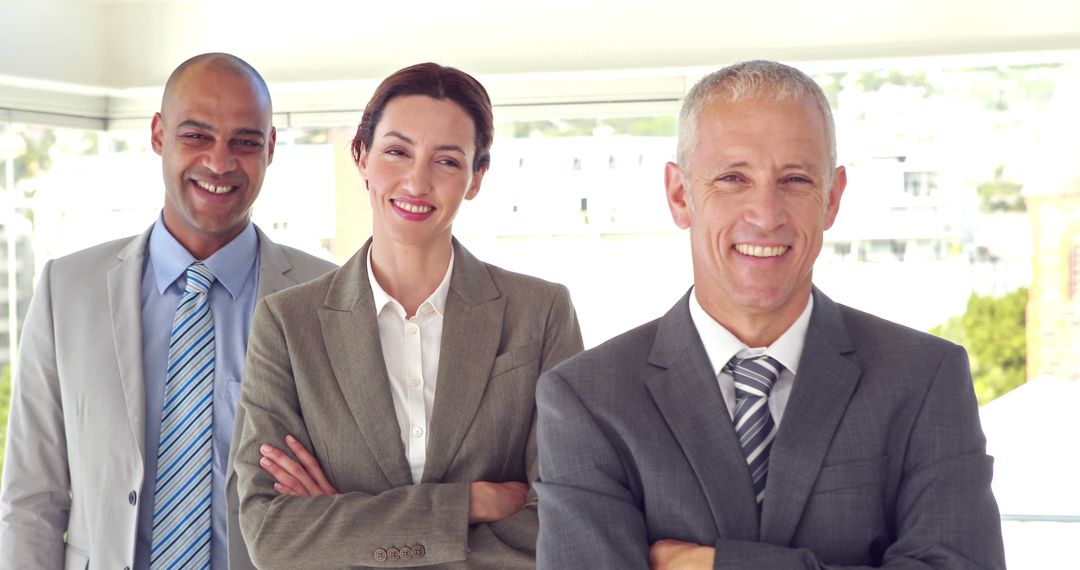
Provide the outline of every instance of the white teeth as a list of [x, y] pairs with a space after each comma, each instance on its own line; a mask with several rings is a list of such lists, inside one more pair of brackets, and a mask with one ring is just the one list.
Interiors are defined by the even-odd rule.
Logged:
[[788, 250], [788, 246], [761, 246], [745, 244], [736, 244], [735, 248], [740, 254], [756, 257], [773, 257], [781, 255]]
[[395, 200], [393, 204], [406, 211], [412, 213], [426, 213], [431, 211], [434, 207], [416, 204], [412, 204], [402, 201]]
[[217, 194], [223, 194], [228, 192], [232, 190], [234, 186], [219, 186], [210, 184], [200, 181], [196, 181], [196, 184], [201, 188], [209, 192]]

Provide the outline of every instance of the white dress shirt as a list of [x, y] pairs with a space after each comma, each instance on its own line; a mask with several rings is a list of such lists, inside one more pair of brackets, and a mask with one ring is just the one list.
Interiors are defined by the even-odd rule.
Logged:
[[426, 461], [426, 449], [430, 416], [434, 403], [445, 307], [454, 260], [453, 251], [444, 277], [434, 292], [422, 303], [413, 317], [409, 318], [403, 306], [379, 285], [373, 273], [369, 249], [367, 263], [367, 270], [377, 315], [381, 345], [402, 440], [414, 483], [421, 481]]
[[724, 370], [726, 364], [734, 357], [744, 359], [765, 354], [777, 360], [784, 367], [770, 393], [768, 403], [775, 425], [779, 427], [796, 375], [806, 336], [814, 300], [810, 297], [804, 310], [792, 325], [769, 347], [749, 347], [709, 315], [698, 301], [695, 289], [690, 296], [689, 308], [693, 323], [698, 332], [715, 375], [730, 416], [734, 418], [736, 402], [734, 378], [730, 372]]

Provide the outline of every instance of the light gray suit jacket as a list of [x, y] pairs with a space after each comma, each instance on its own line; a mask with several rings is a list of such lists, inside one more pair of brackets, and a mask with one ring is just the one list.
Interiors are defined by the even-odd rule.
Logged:
[[[246, 418], [234, 454], [239, 483], [241, 527], [253, 559], [260, 568], [430, 567], [512, 569], [533, 567], [537, 526], [534, 494], [523, 512], [490, 524], [467, 524], [471, 481], [531, 481], [536, 474], [534, 390], [539, 374], [582, 349], [582, 339], [566, 287], [483, 264], [454, 240], [455, 259], [446, 303], [434, 406], [431, 412], [425, 467], [421, 484], [412, 484], [381, 349], [376, 313], [366, 268], [367, 244], [337, 272], [263, 300], [256, 309], [241, 399]], [[272, 487], [273, 480], [258, 466], [260, 443], [282, 445], [285, 434], [293, 434], [313, 453], [340, 495], [313, 497], [280, 496]], [[396, 554], [408, 548], [404, 559]]]
[[[0, 505], [0, 569], [125, 568], [133, 563], [137, 530], [137, 494], [143, 483], [145, 397], [142, 365], [140, 289], [149, 230], [136, 237], [112, 241], [48, 262], [42, 272], [25, 324], [11, 408]], [[333, 268], [333, 264], [288, 247], [276, 245], [259, 230], [260, 258], [258, 297], [309, 280]], [[241, 543], [230, 550], [245, 551]]]
[[626, 333], [567, 362], [543, 376], [538, 385], [540, 480], [537, 484], [541, 525], [537, 555], [540, 569], [645, 569], [650, 544], [663, 538], [716, 546], [716, 568], [751, 569], [849, 567], [926, 568], [1004, 568], [999, 513], [990, 489], [993, 462], [986, 454], [965, 351], [956, 345], [837, 304], [815, 289], [814, 307], [794, 386], [773, 444], [762, 511], [756, 508], [748, 471], [710, 363], [690, 317], [687, 296], [660, 319]]

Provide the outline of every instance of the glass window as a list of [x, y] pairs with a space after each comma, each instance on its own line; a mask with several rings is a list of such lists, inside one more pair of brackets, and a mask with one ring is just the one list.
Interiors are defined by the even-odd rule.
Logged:
[[[1024, 391], [1050, 389], [1042, 400], [1065, 401], [1071, 396], [1054, 379], [1075, 379], [1080, 366], [1080, 249], [1074, 236], [1080, 209], [1075, 193], [1080, 65], [1065, 60], [988, 65], [952, 60], [886, 61], [875, 70], [865, 62], [830, 62], [808, 70], [824, 86], [836, 119], [839, 162], [847, 168], [848, 184], [836, 224], [826, 234], [814, 282], [835, 300], [963, 344], [971, 357], [977, 395], [1005, 413], [985, 407], [984, 425], [1001, 473], [1025, 461], [1017, 455], [1024, 446], [997, 445], [1016, 424], [1039, 421], [1039, 407], [1025, 404]], [[664, 164], [674, 160], [678, 99], [640, 104], [579, 102], [567, 105], [498, 105], [491, 167], [478, 198], [462, 206], [454, 232], [480, 259], [568, 285], [589, 347], [664, 313], [693, 283], [688, 237], [672, 223], [663, 186]], [[147, 127], [101, 131], [0, 122], [0, 251], [6, 273], [0, 274], [0, 365], [10, 363], [35, 278], [45, 261], [93, 244], [143, 231], [161, 211], [161, 163], [150, 147]], [[371, 235], [370, 204], [348, 150], [360, 113], [342, 111], [319, 115], [324, 125], [305, 124], [303, 113], [279, 122], [277, 151], [254, 211], [254, 220], [275, 239], [342, 263]], [[1080, 506], [1059, 496], [1052, 510], [1014, 493], [1023, 480], [1004, 476], [994, 486], [1002, 501], [1010, 566], [1038, 565], [1038, 556], [1055, 556], [1077, 531], [1066, 522], [1080, 520]], [[0, 375], [0, 403], [10, 388]], [[1076, 474], [1075, 467], [1054, 465], [1060, 472]]]

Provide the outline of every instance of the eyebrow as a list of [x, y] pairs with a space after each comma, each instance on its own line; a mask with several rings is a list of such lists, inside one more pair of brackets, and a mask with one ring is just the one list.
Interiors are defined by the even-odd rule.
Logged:
[[[190, 119], [182, 122], [178, 125], [178, 128], [185, 127], [191, 127], [210, 132], [216, 133], [217, 129], [209, 124]], [[257, 136], [262, 138], [266, 138], [266, 134], [262, 131], [258, 129], [246, 128], [237, 128], [232, 131], [233, 136], [234, 135]]]
[[[383, 135], [386, 137], [393, 137], [401, 140], [411, 145], [416, 145], [415, 141], [401, 133], [396, 131], [389, 131]], [[455, 151], [464, 155], [468, 154], [460, 146], [452, 144], [448, 144], [446, 145], [440, 145], [434, 148], [437, 151]]]
[[[801, 170], [805, 170], [816, 173], [817, 169], [810, 163], [786, 163], [781, 165], [780, 170], [788, 170], [792, 169]], [[748, 161], [738, 161], [733, 163], [722, 165], [723, 168], [743, 168], [752, 167], [752, 164]]]

